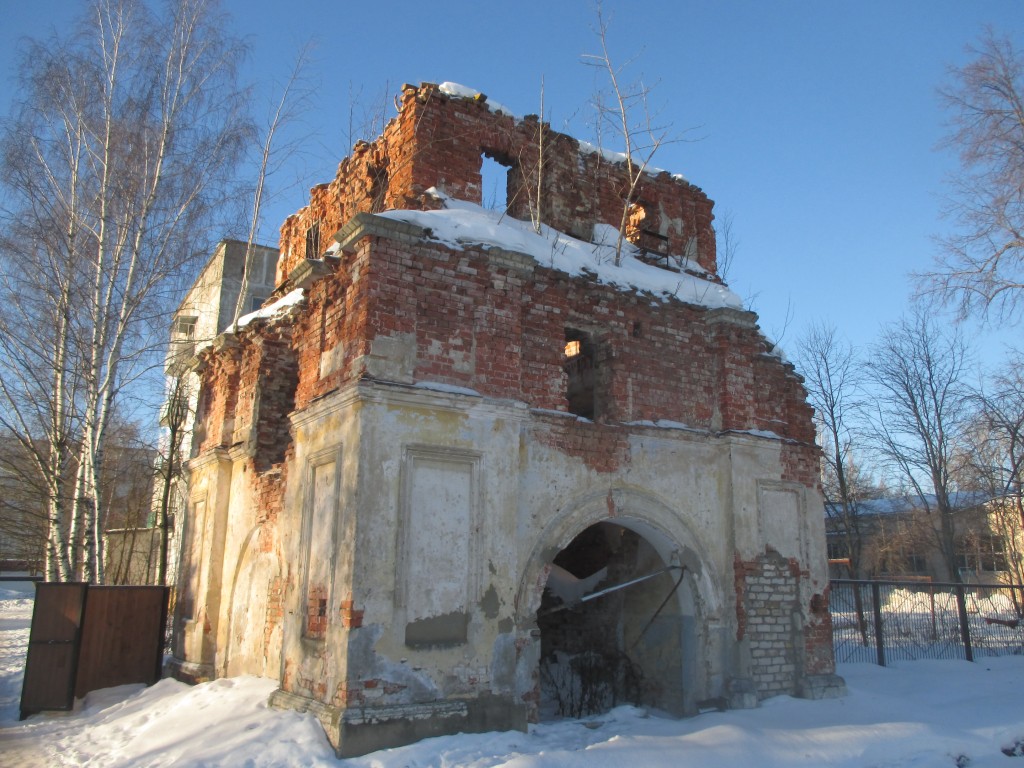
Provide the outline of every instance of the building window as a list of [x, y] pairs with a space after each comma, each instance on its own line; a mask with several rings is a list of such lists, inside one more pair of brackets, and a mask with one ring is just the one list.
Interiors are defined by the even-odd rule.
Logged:
[[828, 535], [827, 540], [828, 560], [845, 560], [849, 558], [849, 549], [847, 541], [845, 537], [840, 535]]
[[969, 571], [977, 573], [1007, 571], [1007, 564], [1004, 543], [1000, 537], [989, 534], [968, 534], [959, 538], [957, 542], [957, 566], [962, 571]]
[[636, 201], [629, 205], [625, 234], [626, 239], [641, 249], [643, 258], [650, 263], [662, 266], [669, 266], [667, 261], [669, 242], [669, 238], [665, 235], [658, 231], [656, 218], [648, 204], [642, 201]]
[[919, 574], [927, 571], [927, 561], [923, 556], [915, 552], [911, 552], [904, 555], [905, 561], [905, 569], [907, 573]]
[[563, 365], [567, 378], [567, 386], [566, 395], [569, 411], [579, 416], [593, 420], [597, 414], [595, 394], [596, 371], [593, 345], [588, 334], [575, 329], [567, 328], [565, 332], [565, 344], [563, 350]]
[[173, 329], [173, 333], [179, 340], [191, 340], [195, 338], [197, 318], [193, 316], [182, 316], [175, 319]]
[[625, 235], [630, 242], [636, 245], [641, 245], [641, 235], [644, 230], [644, 223], [647, 218], [647, 207], [642, 203], [638, 202], [634, 202], [629, 205], [627, 222]]
[[879, 565], [881, 573], [892, 576], [927, 574], [929, 571], [927, 559], [918, 551], [916, 543], [912, 541], [898, 539], [885, 546], [879, 554]]
[[263, 296], [252, 296], [250, 300], [249, 312], [255, 312], [262, 308], [263, 305], [267, 298]]
[[177, 376], [181, 374], [183, 365], [195, 354], [195, 344], [197, 325], [197, 318], [193, 316], [178, 316], [173, 320], [171, 330], [171, 337], [165, 364], [165, 372], [169, 375]]

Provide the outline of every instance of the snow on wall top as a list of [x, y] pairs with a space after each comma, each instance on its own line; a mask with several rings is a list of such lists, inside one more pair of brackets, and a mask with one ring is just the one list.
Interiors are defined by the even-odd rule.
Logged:
[[[492, 246], [529, 255], [540, 264], [576, 276], [591, 274], [600, 282], [620, 289], [647, 292], [662, 300], [674, 298], [687, 303], [712, 308], [743, 309], [740, 297], [725, 286], [692, 274], [675, 272], [644, 263], [637, 258], [638, 249], [631, 242], [623, 241], [620, 263], [615, 265], [615, 242], [619, 232], [613, 227], [599, 223], [594, 230], [594, 242], [585, 242], [541, 224], [539, 234], [530, 223], [514, 219], [496, 210], [487, 210], [476, 204], [448, 197], [434, 187], [428, 192], [444, 202], [442, 210], [391, 210], [376, 215], [405, 222], [430, 230], [432, 238], [456, 250], [461, 250], [464, 245]], [[704, 272], [694, 262], [683, 262], [683, 268]]]
[[304, 290], [299, 288], [292, 291], [273, 302], [255, 311], [240, 317], [237, 322], [228, 328], [226, 333], [232, 333], [245, 327], [256, 320], [272, 318], [284, 312], [301, 301], [304, 296]]
[[519, 120], [518, 116], [505, 106], [487, 97], [481, 92], [460, 84], [446, 81], [438, 86], [440, 92], [452, 97], [463, 98], [484, 101], [492, 113], [504, 114]]

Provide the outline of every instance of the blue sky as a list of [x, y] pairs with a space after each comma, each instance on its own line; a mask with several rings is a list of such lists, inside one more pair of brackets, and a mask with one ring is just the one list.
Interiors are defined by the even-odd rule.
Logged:
[[[937, 147], [946, 117], [936, 95], [949, 67], [967, 61], [966, 47], [989, 25], [1024, 47], [1024, 5], [1016, 0], [813, 2], [809, 0], [633, 3], [605, 0], [612, 55], [621, 62], [633, 59], [626, 73], [656, 85], [654, 102], [664, 106], [663, 118], [691, 140], [663, 147], [654, 164], [685, 176], [715, 199], [717, 214], [730, 213], [739, 246], [728, 281], [759, 312], [763, 329], [791, 350], [808, 323], [831, 321], [856, 345], [868, 344], [881, 324], [899, 317], [911, 291], [908, 273], [929, 267], [936, 249], [932, 239], [950, 226], [941, 217], [945, 174], [957, 171], [956, 157]], [[312, 36], [317, 42], [309, 74], [317, 89], [304, 156], [293, 174], [301, 183], [275, 196], [263, 239], [276, 243], [276, 228], [284, 217], [304, 204], [309, 187], [332, 178], [338, 162], [351, 148], [345, 145], [351, 96], [361, 91], [363, 103], [407, 83], [453, 81], [478, 89], [520, 114], [537, 113], [543, 76], [547, 118], [581, 139], [590, 137], [587, 101], [595, 86], [595, 71], [581, 64], [581, 54], [597, 50], [593, 5], [589, 0], [388, 2], [229, 0], [225, 5], [237, 30], [252, 46], [245, 74], [267, 87], [287, 75], [296, 49]], [[67, 0], [0, 0], [0, 114], [9, 107], [17, 38], [64, 27], [84, 4]], [[985, 334], [984, 360], [997, 363], [1001, 341], [1017, 339], [1018, 330]]]

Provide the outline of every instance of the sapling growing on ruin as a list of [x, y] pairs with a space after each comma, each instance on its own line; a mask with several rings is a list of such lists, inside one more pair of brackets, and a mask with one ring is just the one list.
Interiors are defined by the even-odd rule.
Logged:
[[593, 104], [596, 114], [596, 133], [598, 141], [598, 163], [601, 159], [603, 127], [607, 125], [624, 143], [624, 162], [627, 173], [626, 187], [622, 192], [622, 206], [614, 252], [615, 266], [620, 264], [631, 213], [639, 197], [643, 176], [650, 170], [653, 158], [663, 145], [678, 140], [672, 134], [672, 124], [661, 125], [649, 102], [653, 88], [640, 80], [630, 84], [623, 81], [623, 72], [626, 66], [613, 61], [608, 44], [608, 23], [604, 16], [602, 6], [598, 4], [596, 10], [597, 19], [595, 32], [598, 38], [600, 51], [594, 54], [583, 54], [584, 64], [598, 68], [607, 76], [609, 94], [599, 91], [594, 95]]

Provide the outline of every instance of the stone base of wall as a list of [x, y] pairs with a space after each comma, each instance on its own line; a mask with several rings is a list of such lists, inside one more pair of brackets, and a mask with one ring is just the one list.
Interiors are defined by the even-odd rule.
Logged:
[[727, 701], [729, 709], [752, 709], [759, 707], [759, 699], [757, 691], [757, 687], [752, 679], [748, 678], [735, 678], [729, 681], [727, 692]]
[[210, 681], [216, 677], [212, 664], [202, 664], [171, 658], [164, 663], [164, 675], [192, 685]]
[[799, 698], [814, 699], [839, 698], [844, 696], [848, 693], [844, 678], [834, 674], [805, 675], [798, 683], [797, 694]]
[[503, 696], [485, 696], [474, 699], [441, 701], [403, 705], [352, 707], [346, 708], [330, 705], [278, 689], [271, 695], [269, 703], [272, 707], [312, 713], [319, 719], [339, 758], [355, 757], [379, 750], [397, 747], [435, 736], [494, 731], [527, 730], [527, 715], [525, 706]]

